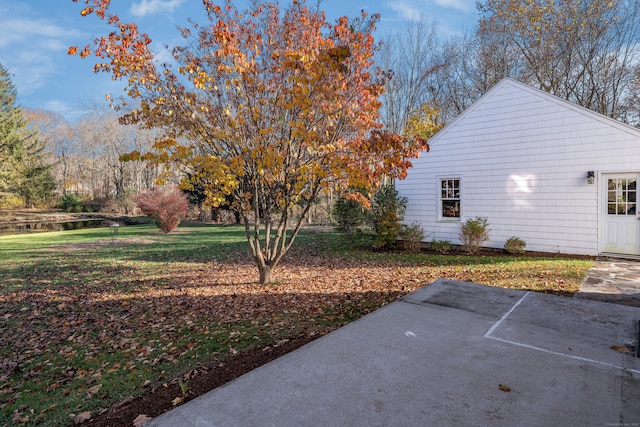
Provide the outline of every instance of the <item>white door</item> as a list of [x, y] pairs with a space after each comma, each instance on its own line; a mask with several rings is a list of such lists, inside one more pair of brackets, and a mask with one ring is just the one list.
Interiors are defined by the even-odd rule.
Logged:
[[637, 184], [640, 179], [640, 174], [603, 174], [601, 181], [603, 186], [602, 191], [603, 199], [603, 247], [602, 252], [606, 253], [617, 254], [640, 255], [640, 223], [636, 205], [637, 197]]

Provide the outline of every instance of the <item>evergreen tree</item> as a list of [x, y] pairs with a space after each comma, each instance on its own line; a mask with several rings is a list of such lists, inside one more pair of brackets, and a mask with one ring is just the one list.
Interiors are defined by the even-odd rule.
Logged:
[[36, 206], [50, 198], [55, 187], [55, 182], [50, 170], [51, 166], [45, 165], [43, 157], [44, 146], [35, 133], [28, 130], [28, 122], [24, 117], [22, 109], [16, 104], [17, 98], [17, 91], [11, 80], [8, 70], [0, 63], [0, 207], [13, 207], [19, 204], [25, 204], [29, 206]]

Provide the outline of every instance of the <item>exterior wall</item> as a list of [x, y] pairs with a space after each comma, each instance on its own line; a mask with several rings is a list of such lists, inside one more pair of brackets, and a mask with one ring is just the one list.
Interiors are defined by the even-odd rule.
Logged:
[[[527, 250], [592, 255], [599, 253], [598, 217], [599, 213], [599, 174], [609, 172], [637, 172], [640, 168], [640, 131], [617, 122], [507, 78], [501, 82], [432, 139], [430, 152], [417, 159], [406, 180], [396, 182], [399, 193], [409, 198], [404, 222], [418, 222], [425, 229], [426, 241], [446, 239], [457, 245], [460, 222], [476, 216], [488, 217], [490, 232], [489, 247], [502, 248], [507, 237], [516, 236], [526, 240]], [[439, 178], [461, 178], [461, 219], [456, 221], [439, 219]], [[596, 171], [596, 184], [587, 184], [586, 171]]]

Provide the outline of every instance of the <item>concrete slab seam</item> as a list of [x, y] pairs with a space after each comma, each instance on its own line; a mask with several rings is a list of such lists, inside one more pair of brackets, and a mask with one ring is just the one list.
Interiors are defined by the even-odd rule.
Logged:
[[493, 333], [513, 312], [523, 302], [530, 292], [528, 292], [519, 300], [484, 334], [484, 338], [490, 339], [501, 342], [529, 349], [540, 351], [549, 354], [581, 361], [598, 365], [622, 370], [627, 372], [631, 372], [636, 374], [640, 374], [640, 370], [633, 369], [591, 359], [555, 351], [546, 349], [528, 344], [496, 337], [492, 335]]
[[640, 374], [640, 370], [628, 368], [621, 366], [608, 363], [573, 355], [546, 349], [539, 347], [519, 342], [491, 336], [485, 336], [486, 338], [505, 343], [510, 344], [529, 349], [537, 350], [545, 353], [567, 358], [577, 360], [594, 364], [602, 366], [607, 367], [618, 369], [626, 372], [630, 372], [636, 374]]
[[498, 328], [503, 322], [525, 299], [529, 294], [531, 292], [526, 292], [526, 294], [512, 306], [510, 310], [508, 310], [484, 335], [485, 339], [486, 338], [490, 337], [494, 330]]

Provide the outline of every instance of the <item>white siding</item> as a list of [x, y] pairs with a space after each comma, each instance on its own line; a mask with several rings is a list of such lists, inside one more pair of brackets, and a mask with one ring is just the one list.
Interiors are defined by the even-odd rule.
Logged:
[[424, 227], [427, 241], [447, 239], [457, 244], [460, 222], [439, 221], [439, 178], [461, 178], [461, 220], [477, 216], [489, 217], [490, 239], [486, 246], [501, 248], [508, 237], [517, 236], [527, 241], [527, 250], [594, 255], [598, 254], [598, 184], [588, 185], [586, 179], [587, 171], [604, 172], [630, 172], [640, 170], [640, 131], [609, 119], [507, 78], [501, 82], [432, 139], [430, 152], [415, 160], [406, 180], [396, 182], [400, 194], [409, 198], [405, 222], [418, 222]]

